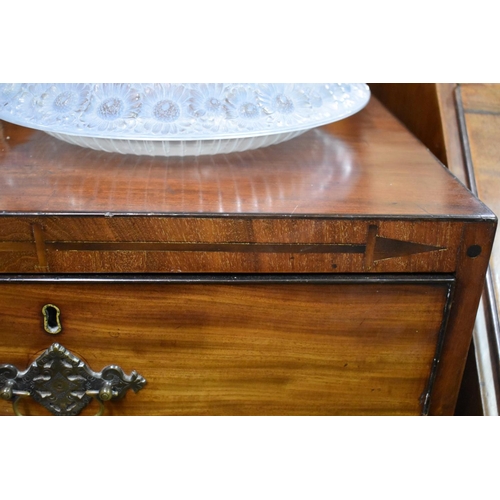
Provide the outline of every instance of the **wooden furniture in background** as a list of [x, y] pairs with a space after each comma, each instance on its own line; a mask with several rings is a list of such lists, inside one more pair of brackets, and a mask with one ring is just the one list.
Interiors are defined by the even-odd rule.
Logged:
[[370, 83], [369, 85], [372, 93], [418, 138], [422, 141], [443, 164], [448, 165], [451, 150], [446, 142], [448, 135], [444, 133], [441, 117], [442, 108], [437, 85], [430, 83], [410, 83], [406, 84], [388, 83]]
[[[307, 133], [291, 141], [257, 151], [193, 158], [148, 158], [96, 152], [64, 143], [43, 133], [2, 123], [0, 152], [0, 361], [23, 369], [55, 340], [97, 369], [117, 363], [127, 372], [135, 369], [149, 381], [142, 391], [108, 405], [107, 414], [188, 414], [453, 415], [496, 226], [496, 217], [454, 178], [417, 139], [374, 98], [363, 111], [347, 119]], [[62, 332], [54, 336], [44, 332], [41, 310], [45, 304], [56, 304], [61, 312]], [[18, 406], [26, 414], [44, 413], [27, 400]], [[6, 401], [0, 407], [2, 414], [13, 414]]]

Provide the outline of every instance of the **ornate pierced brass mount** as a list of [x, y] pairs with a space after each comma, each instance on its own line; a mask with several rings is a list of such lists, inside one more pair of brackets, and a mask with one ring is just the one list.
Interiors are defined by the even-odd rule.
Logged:
[[104, 410], [104, 401], [123, 398], [128, 389], [138, 392], [146, 384], [146, 380], [134, 370], [130, 375], [126, 375], [119, 366], [113, 365], [108, 366], [98, 373], [91, 370], [88, 365], [58, 343], [55, 343], [45, 351], [24, 371], [19, 371], [15, 366], [7, 364], [0, 365], [0, 397], [5, 400], [12, 400], [15, 414], [20, 415], [17, 406], [19, 399], [26, 396], [30, 396], [54, 415], [61, 416], [78, 415], [94, 398], [100, 403], [100, 409], [97, 415], [101, 415]]

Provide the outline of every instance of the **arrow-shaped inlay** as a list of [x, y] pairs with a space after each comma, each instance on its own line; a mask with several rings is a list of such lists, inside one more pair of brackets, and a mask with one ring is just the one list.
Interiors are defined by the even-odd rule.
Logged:
[[[160, 242], [65, 242], [45, 241], [45, 250], [68, 251], [158, 251], [181, 252], [209, 252], [252, 253], [295, 253], [299, 254], [314, 253], [365, 253], [367, 245], [363, 244], [335, 243], [294, 244], [272, 243], [222, 243], [170, 242], [166, 243]], [[376, 237], [374, 260], [379, 260], [438, 250], [442, 250], [444, 248], [385, 238]], [[32, 251], [36, 249], [34, 242], [0, 242], [0, 251]]]
[[101, 242], [79, 241], [48, 241], [43, 239], [43, 233], [39, 229], [34, 230], [35, 242], [0, 242], [0, 251], [36, 251], [41, 265], [46, 266], [45, 251], [125, 251], [202, 252], [251, 253], [329, 254], [365, 254], [365, 266], [370, 267], [377, 261], [446, 249], [441, 247], [382, 237], [377, 235], [378, 227], [370, 225], [366, 244], [360, 243], [249, 243], [241, 242], [219, 243], [193, 242]]
[[376, 236], [376, 239], [374, 255], [374, 261], [384, 260], [389, 258], [402, 257], [411, 255], [439, 250], [443, 250], [445, 248], [415, 243]]
[[374, 225], [369, 225], [365, 257], [365, 267], [368, 271], [375, 262], [388, 259], [435, 251], [445, 250], [446, 248], [407, 241], [394, 239], [378, 236], [378, 227]]

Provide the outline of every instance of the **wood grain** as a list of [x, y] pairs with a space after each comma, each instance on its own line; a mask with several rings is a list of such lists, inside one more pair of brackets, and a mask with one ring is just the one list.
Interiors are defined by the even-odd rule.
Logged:
[[450, 170], [465, 186], [469, 187], [466, 171], [463, 153], [463, 146], [461, 141], [458, 112], [456, 104], [456, 96], [455, 96], [457, 85], [452, 83], [440, 83], [436, 85], [436, 89], [439, 106], [439, 114], [434, 115], [433, 119], [441, 123], [446, 154], [446, 160], [445, 164]]
[[[97, 370], [116, 362], [127, 371], [136, 369], [150, 380], [150, 388], [109, 408], [114, 414], [417, 414], [422, 411], [430, 381], [436, 376], [429, 409], [432, 415], [452, 415], [496, 224], [495, 216], [479, 201], [374, 97], [362, 112], [282, 144], [245, 153], [191, 158], [151, 158], [102, 153], [69, 145], [47, 135], [3, 122], [0, 133], [0, 271], [4, 274], [0, 297], [2, 319], [0, 351], [24, 367], [53, 340], [40, 330], [41, 306], [53, 301], [63, 309], [61, 343], [85, 359]], [[442, 322], [449, 284], [438, 281], [451, 274], [457, 283], [446, 326]], [[200, 272], [215, 283], [159, 283], [164, 273], [188, 280]], [[388, 273], [413, 273], [412, 283], [398, 281], [382, 284]], [[351, 284], [318, 284], [310, 276], [340, 279], [350, 275]], [[307, 283], [278, 284], [268, 280], [270, 272]], [[435, 371], [440, 326], [446, 327], [439, 369]], [[241, 285], [216, 282], [223, 272]], [[480, 256], [469, 257], [469, 248], [481, 246]], [[440, 105], [435, 93], [427, 111]], [[439, 128], [433, 128], [428, 137], [439, 138]], [[260, 283], [247, 283], [248, 275]]]
[[[496, 213], [500, 214], [500, 94], [500, 85], [478, 85], [469, 84], [460, 86], [467, 135], [478, 196]], [[496, 296], [500, 298], [500, 243], [497, 239], [493, 247], [491, 263], [492, 275]]]
[[[447, 330], [450, 334], [445, 337], [442, 359], [439, 367], [431, 413], [438, 415], [449, 415], [453, 414], [464, 370], [481, 293], [483, 287], [496, 226], [470, 223], [466, 225], [461, 246], [459, 249], [457, 270], [455, 274], [457, 282], [453, 305]], [[468, 255], [469, 248], [476, 245], [482, 249], [479, 255], [472, 257]]]
[[[309, 219], [237, 217], [226, 218], [164, 217], [151, 216], [117, 217], [48, 216], [44, 217], [6, 217], [0, 225], [0, 268], [5, 272], [31, 273], [35, 272], [70, 273], [197, 272], [289, 272], [306, 273], [311, 271], [340, 273], [353, 272], [454, 272], [456, 263], [456, 249], [461, 239], [463, 223], [458, 221], [419, 221], [330, 219], [320, 218]], [[370, 226], [376, 229], [372, 259], [368, 264], [365, 255]], [[38, 228], [38, 244], [34, 237], [34, 227]], [[21, 255], [32, 258], [15, 258]]]
[[455, 92], [458, 84], [452, 83], [412, 83], [404, 84], [379, 83], [370, 85], [373, 92], [384, 105], [445, 165], [467, 187], [468, 181], [465, 172], [465, 165], [459, 129], [459, 120], [456, 107]]
[[402, 121], [405, 125], [443, 164], [448, 165], [450, 158], [450, 150], [447, 145], [440, 116], [442, 108], [438, 88], [439, 84], [431, 83], [408, 83], [404, 84], [390, 83], [373, 83], [369, 85], [374, 95], [397, 117]]
[[[498, 190], [500, 185], [499, 176], [499, 167], [500, 150], [498, 144], [500, 104], [500, 84], [462, 84], [457, 87], [455, 94], [456, 106], [460, 120], [460, 132], [459, 137], [464, 155], [463, 171], [471, 190], [482, 198], [498, 214], [500, 209]], [[500, 281], [499, 275], [500, 251], [497, 240], [494, 244], [481, 305], [476, 324], [474, 337], [476, 350], [473, 363], [469, 363], [464, 374], [464, 382], [459, 401], [459, 408], [471, 409], [471, 397], [476, 400], [481, 398], [483, 407], [479, 409], [486, 415], [496, 415], [500, 406], [500, 332], [498, 304]], [[470, 393], [471, 388], [476, 388], [479, 395], [475, 398]]]
[[290, 141], [267, 148], [227, 155], [178, 158], [141, 157], [99, 152], [64, 143], [43, 133], [4, 123], [2, 129], [6, 146], [0, 148], [0, 214], [30, 213], [129, 214], [242, 214], [271, 214], [298, 217], [312, 215], [327, 217], [342, 215], [381, 216], [408, 215], [420, 217], [475, 215], [480, 216], [485, 210], [482, 204], [471, 198], [461, 184], [453, 179], [429, 151], [373, 97], [365, 109], [350, 118], [309, 132]]
[[[373, 88], [374, 92], [389, 109], [436, 155], [465, 186], [477, 193], [476, 181], [482, 183], [485, 190], [490, 190], [483, 199], [494, 211], [498, 212], [494, 197], [498, 191], [494, 176], [486, 179], [475, 178], [473, 164], [477, 163], [480, 176], [485, 174], [484, 166], [489, 163], [488, 171], [494, 170], [494, 161], [499, 159], [494, 150], [498, 142], [494, 115], [499, 112], [498, 85], [438, 83], [439, 84], [380, 84]], [[498, 376], [498, 323], [496, 319], [496, 303], [491, 308], [493, 289], [485, 292], [483, 304], [489, 330], [485, 331], [476, 324], [476, 339], [490, 347], [492, 365], [487, 367], [486, 374], [493, 369], [494, 377]], [[483, 410], [473, 409], [471, 403], [479, 401], [480, 397], [479, 392], [471, 393], [474, 389], [479, 390], [477, 371], [478, 367], [469, 362], [465, 374], [459, 404], [459, 412], [472, 410], [471, 414], [476, 414]], [[481, 391], [491, 391], [491, 385], [497, 386], [496, 382], [485, 379], [481, 375]], [[450, 363], [458, 369], [463, 363], [463, 350], [459, 357], [455, 351], [454, 360]], [[469, 290], [471, 298], [463, 297], [465, 305], [474, 295], [464, 279], [465, 290]], [[473, 309], [465, 320], [468, 324], [475, 313]], [[463, 342], [459, 339], [458, 344], [450, 344], [450, 352]], [[451, 396], [455, 393], [455, 389], [448, 385], [447, 390]], [[469, 360], [475, 359], [473, 349], [469, 354]], [[466, 151], [468, 156], [467, 161], [471, 165], [469, 173], [466, 163]], [[435, 405], [434, 410], [438, 412], [444, 409]], [[479, 351], [483, 363], [486, 357]], [[460, 375], [458, 371], [453, 374], [454, 379]], [[446, 407], [451, 408], [452, 404], [448, 400]], [[452, 321], [454, 330], [458, 324]], [[474, 151], [471, 156], [470, 145]], [[482, 365], [481, 372], [486, 369]]]
[[[450, 285], [450, 280], [403, 283], [395, 279], [393, 283], [293, 284], [234, 284], [4, 283], [0, 285], [0, 337], [0, 363], [9, 363], [23, 369], [42, 351], [57, 341], [86, 361], [95, 372], [110, 364], [119, 364], [127, 373], [135, 369], [147, 379], [147, 385], [137, 395], [129, 393], [123, 401], [108, 404], [107, 414], [136, 415], [420, 415], [429, 383]], [[54, 337], [43, 332], [41, 309], [45, 303], [57, 304], [61, 311], [62, 333]], [[0, 410], [4, 415], [12, 413], [10, 404], [3, 401]], [[22, 411], [43, 414], [33, 405], [23, 405]]]

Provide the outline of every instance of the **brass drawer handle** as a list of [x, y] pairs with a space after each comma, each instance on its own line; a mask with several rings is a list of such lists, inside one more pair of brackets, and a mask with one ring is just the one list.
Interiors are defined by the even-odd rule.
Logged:
[[0, 365], [0, 397], [5, 400], [12, 400], [14, 412], [17, 416], [21, 415], [17, 407], [19, 400], [23, 397], [30, 396], [56, 416], [78, 415], [91, 401], [93, 397], [101, 404], [97, 415], [103, 415], [105, 401], [123, 398], [128, 389], [138, 392], [146, 384], [146, 380], [134, 370], [129, 376], [117, 365], [108, 366], [98, 373], [91, 370], [88, 365], [58, 343], [54, 343], [31, 364], [25, 371], [21, 372], [13, 365], [4, 364]]
[[[12, 400], [13, 411], [16, 416], [24, 416], [20, 412], [18, 408], [18, 403], [22, 398], [30, 396], [30, 393], [26, 391], [14, 391], [14, 396], [15, 396]], [[103, 416], [105, 408], [103, 401], [96, 396], [95, 391], [86, 391], [87, 395], [94, 397], [99, 404], [99, 411], [93, 416]]]

